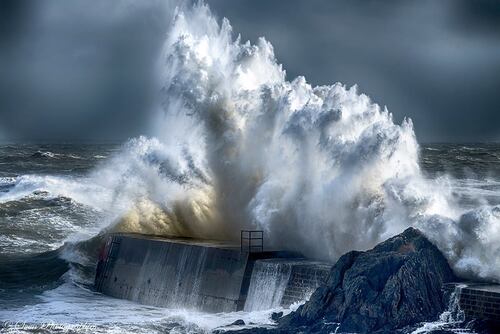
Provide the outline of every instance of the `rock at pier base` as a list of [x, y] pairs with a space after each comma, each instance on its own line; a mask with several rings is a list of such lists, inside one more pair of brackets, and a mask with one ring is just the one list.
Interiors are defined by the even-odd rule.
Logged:
[[277, 328], [258, 331], [252, 329], [251, 333], [326, 333], [330, 332], [387, 333], [407, 332], [411, 327], [419, 323], [436, 320], [446, 307], [442, 289], [444, 283], [456, 281], [455, 275], [441, 252], [419, 231], [410, 227], [402, 233], [381, 243], [374, 248], [365, 252], [352, 251], [342, 256], [333, 267], [326, 284], [317, 289], [308, 301], [296, 311], [280, 319]]

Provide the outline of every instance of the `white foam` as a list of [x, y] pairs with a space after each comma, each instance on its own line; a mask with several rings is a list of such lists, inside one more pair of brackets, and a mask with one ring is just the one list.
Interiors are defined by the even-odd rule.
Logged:
[[[124, 193], [134, 204], [137, 200], [154, 202], [165, 214], [161, 219], [163, 227], [189, 222], [189, 229], [203, 236], [236, 236], [242, 227], [264, 228], [267, 241], [277, 247], [294, 247], [311, 255], [334, 259], [350, 249], [366, 249], [412, 225], [419, 227], [441, 247], [457, 270], [483, 277], [500, 277], [495, 254], [500, 248], [496, 241], [500, 224], [495, 207], [487, 205], [473, 209], [460, 207], [452, 178], [425, 179], [418, 164], [419, 147], [409, 119], [397, 126], [388, 111], [373, 103], [355, 87], [348, 88], [338, 83], [330, 86], [311, 87], [302, 76], [286, 82], [284, 71], [275, 59], [271, 44], [262, 38], [254, 45], [233, 38], [230, 23], [225, 19], [220, 26], [206, 5], [198, 4], [177, 13], [165, 44], [159, 66], [164, 94], [163, 108], [154, 119], [153, 140], [144, 137], [130, 141], [111, 175], [108, 170], [107, 184], [121, 197]], [[134, 228], [146, 228], [150, 215], [136, 211]], [[479, 197], [492, 194], [476, 191], [472, 196]], [[161, 230], [162, 226], [154, 221], [155, 228]]]
[[438, 320], [432, 322], [424, 323], [419, 327], [414, 330], [411, 334], [417, 334], [432, 333], [439, 330], [460, 334], [474, 334], [475, 332], [467, 328], [465, 321], [465, 317], [464, 312], [460, 308], [460, 304], [459, 304], [461, 289], [466, 285], [457, 285], [449, 298], [447, 309], [440, 315]]
[[[287, 82], [285, 72], [275, 58], [272, 45], [262, 38], [254, 45], [234, 37], [228, 20], [219, 24], [206, 5], [198, 3], [191, 7], [176, 11], [158, 66], [164, 95], [162, 106], [152, 120], [150, 136], [133, 139], [88, 178], [80, 179], [34, 176], [19, 177], [14, 188], [0, 196], [2, 202], [25, 196], [37, 189], [47, 190], [51, 195], [66, 196], [97, 209], [109, 211], [109, 217], [101, 224], [118, 223], [117, 229], [159, 234], [179, 232], [210, 238], [238, 238], [240, 228], [264, 229], [267, 243], [277, 247], [294, 248], [310, 255], [334, 260], [351, 249], [367, 249], [410, 226], [419, 227], [442, 249], [458, 273], [478, 277], [500, 279], [500, 222], [499, 207], [484, 199], [496, 190], [463, 188], [450, 177], [425, 179], [418, 164], [419, 148], [410, 119], [396, 125], [389, 112], [375, 104], [355, 86], [350, 88], [338, 83], [328, 86], [312, 87], [302, 76]], [[462, 207], [459, 201], [464, 194], [475, 199], [473, 207]]]
[[[177, 330], [182, 329], [189, 333], [208, 333], [215, 329], [228, 326], [236, 320], [241, 319], [251, 326], [265, 326], [274, 324], [269, 315], [274, 311], [284, 311], [280, 309], [255, 312], [238, 312], [214, 314], [203, 313], [195, 311], [179, 309], [168, 309], [142, 305], [127, 301], [108, 297], [76, 286], [71, 283], [65, 283], [57, 288], [43, 293], [40, 297], [41, 302], [35, 305], [28, 305], [16, 310], [0, 310], [0, 321], [8, 321], [13, 324], [17, 321], [36, 324], [55, 323], [60, 325], [69, 324], [91, 324], [97, 327], [98, 331], [107, 332], [114, 331], [126, 333], [147, 333], [164, 328], [170, 328], [172, 323], [177, 323]], [[238, 329], [233, 325], [232, 329]]]

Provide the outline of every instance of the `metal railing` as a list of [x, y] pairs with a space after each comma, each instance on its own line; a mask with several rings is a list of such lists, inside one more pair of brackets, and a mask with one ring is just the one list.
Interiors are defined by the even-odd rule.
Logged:
[[263, 239], [264, 239], [262, 230], [241, 230], [240, 241], [241, 252], [246, 251], [250, 253], [255, 252], [263, 252]]

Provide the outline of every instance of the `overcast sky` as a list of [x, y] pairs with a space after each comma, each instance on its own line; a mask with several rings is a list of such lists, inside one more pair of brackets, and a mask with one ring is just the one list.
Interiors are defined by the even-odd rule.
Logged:
[[[412, 118], [420, 141], [456, 141], [467, 142], [500, 140], [500, 1], [488, 0], [207, 0], [215, 13], [230, 19], [236, 33], [241, 33], [243, 40], [265, 36], [274, 46], [279, 62], [283, 63], [289, 79], [303, 74], [311, 84], [328, 84], [339, 81], [349, 85], [356, 84], [377, 103], [387, 106], [399, 123], [405, 115]], [[13, 140], [41, 140], [62, 141], [85, 140], [121, 140], [144, 133], [157, 89], [154, 85], [154, 65], [165, 35], [169, 8], [160, 0], [142, 1], [122, 0], [85, 1], [81, 0], [1, 0], [0, 5], [0, 136]]]

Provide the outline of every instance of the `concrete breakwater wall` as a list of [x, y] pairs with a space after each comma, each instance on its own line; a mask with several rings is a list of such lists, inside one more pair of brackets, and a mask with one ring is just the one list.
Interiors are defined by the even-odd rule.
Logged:
[[298, 301], [308, 299], [317, 288], [326, 281], [330, 272], [331, 266], [332, 265], [319, 262], [303, 261], [297, 261], [293, 263], [290, 277], [281, 301], [281, 306], [288, 306]]
[[460, 312], [463, 312], [464, 320], [468, 321], [473, 320], [481, 320], [487, 324], [493, 332], [500, 332], [500, 285], [496, 284], [472, 283], [452, 283], [446, 285], [445, 288], [448, 292], [456, 294], [458, 305]]
[[[281, 306], [286, 307], [296, 302], [308, 299], [317, 287], [326, 281], [328, 275], [331, 268], [329, 264], [302, 259], [274, 259], [269, 259], [257, 260], [253, 269], [247, 298], [244, 309], [248, 311], [262, 310], [274, 308]], [[266, 290], [266, 294], [261, 292]]]
[[112, 235], [107, 243], [107, 250], [102, 267], [96, 275], [96, 286], [97, 290], [114, 297], [126, 299], [149, 305], [172, 307], [180, 305], [189, 308], [195, 307], [209, 311], [228, 311], [235, 310], [239, 299], [240, 290], [245, 270], [248, 254], [240, 254], [239, 250], [224, 245], [204, 244], [181, 239], [165, 239], [145, 237], [138, 235]]
[[[214, 241], [197, 240], [188, 238], [168, 238], [147, 236], [136, 234], [114, 234], [109, 236], [101, 253], [96, 273], [95, 284], [96, 290], [111, 296], [131, 300], [144, 304], [167, 307], [191, 308], [211, 312], [227, 312], [246, 309], [247, 299], [255, 302], [261, 295], [277, 294], [275, 300], [254, 307], [254, 309], [270, 306], [287, 306], [292, 303], [308, 297], [319, 285], [328, 273], [329, 265], [303, 259], [300, 254], [283, 251], [273, 251], [247, 252], [241, 250], [239, 245]], [[277, 273], [261, 271], [274, 262], [279, 264], [281, 272]], [[272, 282], [259, 289], [252, 288], [252, 284], [258, 284], [258, 280]], [[275, 282], [272, 277], [280, 280]]]
[[463, 310], [467, 319], [483, 319], [500, 324], [500, 285], [480, 284], [468, 284], [460, 290], [459, 304], [462, 311]]

